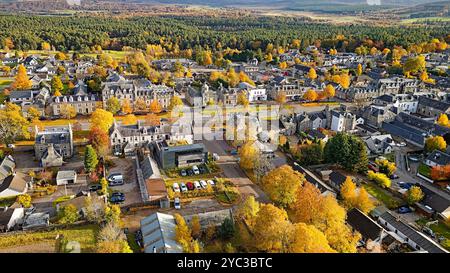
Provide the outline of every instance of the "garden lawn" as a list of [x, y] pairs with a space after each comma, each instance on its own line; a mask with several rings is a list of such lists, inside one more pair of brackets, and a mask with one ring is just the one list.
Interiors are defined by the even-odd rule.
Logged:
[[419, 173], [424, 176], [428, 178], [431, 178], [431, 168], [428, 166], [422, 163], [418, 166], [418, 173]]
[[96, 239], [99, 228], [97, 225], [86, 225], [82, 226], [79, 226], [56, 230], [50, 231], [46, 231], [24, 232], [19, 233], [0, 235], [0, 249], [9, 247], [14, 246], [20, 246], [31, 245], [40, 243], [45, 242], [52, 243], [56, 243], [56, 239], [55, 239], [58, 234], [62, 234], [69, 241], [75, 241], [79, 243], [81, 248], [81, 252], [88, 253], [95, 252], [96, 243]]
[[[438, 224], [434, 224], [429, 226], [437, 236], [437, 237], [441, 236], [445, 237], [445, 239], [441, 244], [442, 246], [448, 250], [450, 250], [450, 227], [441, 221], [439, 221]], [[416, 222], [423, 227], [428, 221], [428, 220], [423, 218], [419, 220]]]
[[367, 192], [378, 200], [382, 202], [384, 205], [390, 209], [393, 209], [399, 207], [403, 202], [402, 200], [396, 197], [392, 196], [389, 192], [374, 184], [375, 183], [368, 183], [363, 184], [363, 186], [367, 191]]

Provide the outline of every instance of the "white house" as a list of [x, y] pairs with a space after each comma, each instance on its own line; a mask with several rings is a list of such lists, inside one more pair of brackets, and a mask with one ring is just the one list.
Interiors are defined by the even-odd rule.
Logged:
[[384, 134], [386, 135], [369, 136], [362, 138], [365, 143], [368, 149], [367, 149], [369, 154], [388, 154], [392, 152], [393, 151], [393, 147], [395, 144], [391, 135], [389, 134]]
[[71, 170], [67, 171], [58, 171], [56, 179], [57, 186], [62, 185], [75, 184], [77, 181], [77, 175], [75, 171]]
[[23, 219], [24, 215], [24, 208], [16, 208], [12, 209], [5, 209], [2, 211], [0, 211], [0, 232], [6, 232], [10, 230], [17, 224], [19, 220]]
[[266, 89], [262, 86], [258, 86], [256, 87], [249, 84], [245, 82], [243, 82], [239, 84], [239, 88], [242, 90], [245, 90], [247, 93], [247, 97], [250, 103], [252, 102], [259, 101], [265, 101], [267, 100], [267, 96]]

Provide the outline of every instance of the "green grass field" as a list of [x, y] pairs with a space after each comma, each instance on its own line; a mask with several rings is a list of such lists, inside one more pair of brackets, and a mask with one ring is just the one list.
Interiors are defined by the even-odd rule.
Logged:
[[423, 23], [428, 21], [439, 22], [450, 22], [450, 18], [448, 17], [425, 17], [421, 18], [417, 18], [405, 19], [401, 21], [401, 24], [406, 24]]
[[69, 241], [75, 241], [79, 243], [81, 248], [81, 252], [86, 253], [90, 253], [95, 252], [96, 241], [97, 234], [100, 228], [96, 225], [85, 225], [83, 226], [71, 227], [66, 229], [62, 229], [50, 231], [43, 231], [31, 232], [17, 233], [9, 235], [8, 234], [0, 236], [0, 249], [9, 247], [14, 246], [23, 246], [36, 244], [45, 242], [50, 243], [56, 243], [56, 236], [61, 233]]
[[368, 193], [384, 204], [384, 205], [390, 209], [396, 208], [402, 204], [403, 202], [402, 200], [398, 198], [393, 196], [387, 191], [378, 186], [373, 183], [366, 183], [368, 184], [363, 184], [363, 187], [366, 189]]

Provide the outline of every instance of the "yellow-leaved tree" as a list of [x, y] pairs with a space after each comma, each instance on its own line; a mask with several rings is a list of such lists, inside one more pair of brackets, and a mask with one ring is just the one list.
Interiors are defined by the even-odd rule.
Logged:
[[109, 129], [112, 125], [114, 121], [114, 118], [112, 113], [108, 111], [101, 109], [97, 109], [92, 113], [90, 121], [91, 123], [91, 128], [92, 128], [96, 127], [105, 132], [108, 132]]
[[27, 71], [24, 65], [22, 64], [21, 63], [18, 67], [17, 76], [16, 74], [15, 80], [13, 84], [13, 86], [15, 89], [24, 90], [29, 89], [32, 87], [32, 83], [30, 79], [28, 78]]

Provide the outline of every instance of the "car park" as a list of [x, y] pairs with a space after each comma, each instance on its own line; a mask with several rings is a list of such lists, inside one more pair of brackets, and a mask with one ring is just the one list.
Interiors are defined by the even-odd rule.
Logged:
[[194, 185], [195, 189], [200, 190], [201, 188], [200, 183], [198, 181], [194, 181]]
[[198, 167], [198, 168], [201, 174], [203, 174], [207, 173], [207, 170], [205, 166], [201, 165], [199, 166]]
[[180, 175], [184, 177], [187, 176], [187, 173], [185, 169], [183, 169], [180, 171]]
[[194, 175], [194, 173], [192, 169], [187, 169], [187, 171], [186, 171], [188, 176], [190, 176]]
[[187, 192], [188, 190], [188, 189], [185, 183], [180, 183], [181, 191], [182, 192]]
[[194, 190], [195, 188], [193, 183], [192, 182], [188, 182], [187, 181], [186, 186], [188, 189], [189, 190]]
[[179, 198], [175, 198], [174, 201], [174, 205], [175, 209], [179, 210], [180, 208], [181, 210], [181, 205], [180, 200]]
[[111, 181], [109, 182], [109, 186], [113, 187], [116, 186], [124, 185], [124, 181], [122, 180], [117, 180], [115, 181]]
[[176, 183], [173, 183], [172, 187], [174, 192], [180, 192], [180, 188], [178, 184], [179, 183], [174, 182]]
[[207, 181], [211, 186], [215, 186], [215, 182], [213, 180], [209, 180]]
[[202, 180], [200, 180], [200, 184], [203, 189], [206, 189], [207, 185], [206, 181]]

